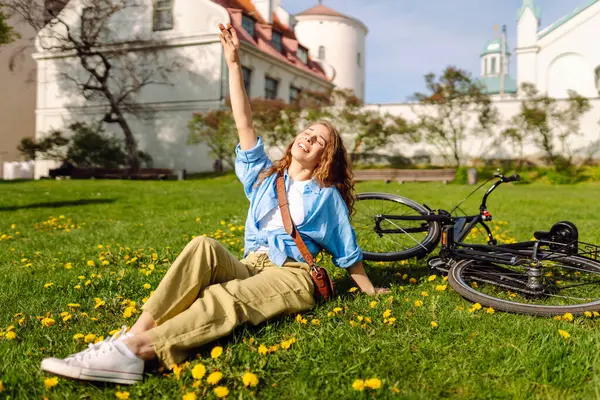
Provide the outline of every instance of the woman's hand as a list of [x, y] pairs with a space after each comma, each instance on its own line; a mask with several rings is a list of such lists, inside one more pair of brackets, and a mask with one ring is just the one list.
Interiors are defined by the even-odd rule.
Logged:
[[225, 58], [228, 65], [239, 64], [239, 51], [240, 43], [236, 32], [234, 28], [229, 23], [226, 28], [223, 24], [219, 24], [220, 33], [219, 38], [223, 46]]
[[382, 294], [387, 294], [391, 292], [390, 289], [384, 288], [375, 288], [366, 273], [363, 264], [361, 260], [348, 268], [350, 275], [362, 292], [371, 296], [376, 296]]
[[367, 293], [369, 295], [374, 297], [375, 296], [380, 295], [387, 294], [391, 293], [391, 290], [388, 288], [373, 288], [375, 289], [371, 292]]

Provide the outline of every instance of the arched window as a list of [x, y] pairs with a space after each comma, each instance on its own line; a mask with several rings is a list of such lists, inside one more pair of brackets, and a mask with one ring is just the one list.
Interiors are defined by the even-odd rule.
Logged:
[[325, 47], [323, 46], [319, 46], [318, 53], [318, 58], [322, 60], [326, 59], [325, 58]]

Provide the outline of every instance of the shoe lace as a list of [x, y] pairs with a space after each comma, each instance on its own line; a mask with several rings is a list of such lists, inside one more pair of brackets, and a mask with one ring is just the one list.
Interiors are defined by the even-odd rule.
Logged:
[[90, 358], [98, 354], [98, 352], [106, 353], [107, 351], [111, 351], [115, 348], [112, 343], [124, 334], [127, 330], [127, 326], [123, 325], [120, 331], [116, 332], [115, 334], [108, 338], [104, 340], [97, 343], [90, 343], [87, 349], [81, 352], [75, 354], [64, 360], [68, 361], [70, 360], [77, 361], [82, 361], [85, 357]]

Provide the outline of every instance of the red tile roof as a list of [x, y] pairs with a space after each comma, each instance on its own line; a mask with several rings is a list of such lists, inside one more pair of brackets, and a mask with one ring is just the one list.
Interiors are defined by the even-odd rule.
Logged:
[[320, 4], [318, 4], [306, 10], [301, 12], [296, 15], [324, 15], [335, 16], [353, 19], [354, 18], [349, 17], [334, 10], [324, 5]]
[[254, 18], [259, 24], [263, 24], [268, 29], [268, 25], [257, 10], [251, 0], [211, 0], [214, 2], [226, 8], [232, 17], [232, 26], [236, 29], [239, 39], [254, 46], [263, 52], [281, 60], [299, 69], [312, 74], [322, 79], [329, 80], [320, 65], [309, 57], [308, 64], [305, 64], [297, 57], [296, 52], [298, 43], [294, 31], [288, 26], [281, 22], [275, 13], [273, 13], [273, 22], [270, 28], [282, 33], [283, 39], [283, 53], [278, 51], [272, 44], [270, 38], [264, 37], [258, 25], [255, 30], [255, 37], [250, 36], [241, 25], [241, 19], [234, 18], [233, 14], [239, 11]]

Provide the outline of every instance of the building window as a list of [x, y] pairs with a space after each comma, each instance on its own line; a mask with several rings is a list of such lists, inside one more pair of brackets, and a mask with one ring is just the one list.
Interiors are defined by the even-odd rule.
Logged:
[[322, 60], [326, 59], [325, 58], [325, 47], [323, 46], [319, 46], [318, 53], [318, 58]]
[[95, 7], [86, 7], [82, 10], [81, 19], [81, 35], [83, 39], [87, 38], [91, 36], [91, 31], [94, 25], [94, 20], [96, 17], [96, 11]]
[[496, 58], [492, 58], [491, 61], [491, 73], [494, 74], [496, 73]]
[[488, 62], [487, 58], [484, 58], [484, 66], [483, 75], [487, 75], [488, 73]]
[[251, 74], [252, 70], [248, 67], [242, 66], [242, 70], [244, 85], [246, 93], [250, 98], [250, 86]]
[[271, 41], [273, 45], [279, 52], [283, 52], [282, 38], [282, 34], [278, 32], [274, 31], [272, 33], [272, 39]]
[[298, 57], [304, 64], [308, 64], [308, 50], [305, 48], [301, 46], [299, 46], [297, 51], [297, 55]]
[[360, 68], [362, 65], [361, 65], [362, 63], [362, 59], [361, 59], [362, 57], [361, 52], [357, 52], [357, 64]]
[[294, 86], [290, 86], [290, 102], [292, 102], [297, 99], [300, 93], [301, 93], [301, 89]]
[[278, 81], [272, 78], [266, 77], [265, 80], [265, 98], [268, 99], [276, 99], [277, 97]]
[[165, 30], [169, 30], [173, 28], [173, 15], [172, 11], [173, 5], [173, 0], [155, 0], [153, 8], [153, 30], [156, 31]]
[[255, 21], [250, 17], [246, 15], [242, 15], [242, 25], [245, 30], [249, 33], [251, 37], [255, 38]]

